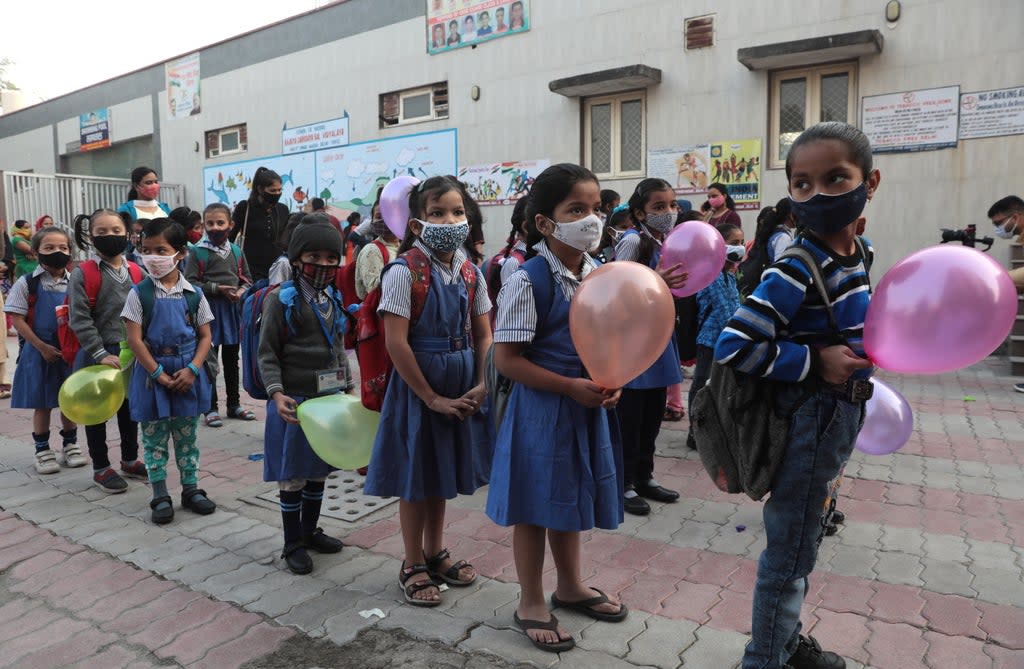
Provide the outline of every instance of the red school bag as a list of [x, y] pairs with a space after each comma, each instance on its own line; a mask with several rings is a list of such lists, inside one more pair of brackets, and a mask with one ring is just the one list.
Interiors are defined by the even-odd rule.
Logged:
[[[383, 322], [376, 312], [380, 302], [381, 290], [379, 286], [367, 294], [357, 313], [356, 332], [357, 343], [356, 350], [361, 380], [360, 387], [362, 404], [371, 411], [381, 411], [393, 365], [387, 350]], [[412, 275], [410, 314], [410, 329], [416, 324], [422, 312], [430, 285], [430, 259], [423, 251], [414, 247], [398, 257], [405, 260]], [[461, 275], [467, 287], [469, 309], [473, 305], [477, 288], [477, 276], [475, 268], [469, 260], [465, 260], [461, 268]], [[471, 319], [467, 317], [467, 329]]]
[[[346, 307], [359, 304], [356, 287], [356, 274], [358, 255], [353, 260], [344, 265], [336, 275], [335, 282], [335, 287], [341, 292], [342, 298]], [[351, 327], [346, 330], [344, 341], [345, 348], [351, 350], [356, 348], [357, 342], [356, 328]], [[378, 240], [371, 242], [376, 245], [381, 254], [385, 266], [390, 262], [390, 256], [386, 246]], [[369, 293], [364, 300], [370, 297]]]
[[[62, 357], [69, 367], [73, 364], [74, 360], [81, 347], [77, 336], [69, 323], [69, 298], [65, 297], [65, 303], [56, 308], [58, 342]], [[95, 260], [87, 260], [79, 265], [83, 278], [84, 288], [89, 301], [89, 309], [94, 310], [102, 283], [102, 271]], [[137, 284], [144, 278], [140, 267], [136, 263], [125, 260], [132, 283]]]

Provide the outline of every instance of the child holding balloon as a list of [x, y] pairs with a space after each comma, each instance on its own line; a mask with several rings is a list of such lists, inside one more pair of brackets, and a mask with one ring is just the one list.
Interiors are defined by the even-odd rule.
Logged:
[[153, 492], [150, 504], [153, 523], [164, 524], [173, 521], [174, 509], [166, 484], [168, 445], [172, 439], [183, 490], [181, 497], [182, 506], [202, 515], [212, 514], [217, 507], [198, 486], [199, 451], [196, 442], [198, 418], [208, 406], [210, 398], [210, 380], [203, 366], [211, 344], [210, 324], [214, 315], [201, 291], [186, 281], [178, 266], [189, 250], [184, 227], [169, 218], [145, 220], [140, 246], [141, 256], [149, 275], [131, 290], [121, 313], [130, 347], [136, 359], [128, 391], [131, 417], [141, 424], [145, 463]]
[[[647, 515], [651, 508], [644, 498], [662, 502], [673, 502], [679, 499], [679, 492], [662, 487], [654, 477], [654, 462], [655, 444], [664, 415], [668, 387], [682, 381], [681, 366], [675, 339], [671, 338], [661, 357], [647, 370], [624, 387], [617, 412], [622, 426], [625, 488], [625, 512], [637, 515]], [[686, 275], [681, 273], [679, 264], [665, 269], [660, 267], [661, 244], [676, 224], [678, 205], [673, 187], [663, 179], [649, 178], [641, 181], [629, 199], [628, 207], [636, 229], [624, 232], [615, 249], [616, 261], [632, 261], [647, 265], [661, 274], [671, 289], [685, 285]]]
[[64, 303], [70, 277], [67, 267], [71, 260], [71, 239], [61, 228], [50, 226], [41, 228], [31, 239], [31, 250], [38, 257], [39, 265], [32, 273], [22, 275], [11, 288], [3, 310], [12, 317], [13, 326], [20, 337], [19, 355], [15, 372], [10, 408], [34, 409], [32, 435], [35, 446], [35, 470], [41, 474], [59, 473], [61, 463], [69, 467], [81, 467], [88, 463], [77, 445], [77, 429], [74, 423], [61, 414], [63, 448], [59, 459], [49, 446], [52, 408], [58, 408], [58, 391], [70, 372], [58, 349], [56, 307]]
[[[75, 239], [81, 248], [93, 248], [99, 259], [87, 261], [71, 272], [68, 293], [69, 314], [68, 323], [80, 343], [80, 349], [74, 361], [73, 372], [91, 365], [103, 364], [120, 370], [121, 366], [119, 354], [125, 334], [119, 317], [132, 286], [143, 279], [141, 269], [123, 256], [128, 247], [128, 230], [121, 216], [111, 209], [98, 209], [91, 215], [80, 215], [74, 220]], [[93, 464], [93, 479], [98, 488], [111, 494], [127, 491], [127, 483], [111, 466], [108, 454], [106, 422], [85, 427], [89, 454]], [[120, 469], [125, 476], [147, 479], [147, 468], [138, 458], [138, 424], [132, 419], [127, 397], [117, 413], [121, 452]], [[99, 280], [87, 280], [86, 271]]]
[[614, 530], [623, 520], [621, 496], [622, 476], [617, 429], [609, 410], [616, 406], [621, 391], [603, 389], [587, 378], [569, 331], [569, 306], [581, 282], [599, 266], [587, 253], [602, 233], [599, 184], [592, 172], [578, 165], [558, 164], [545, 169], [534, 182], [525, 219], [530, 256], [499, 293], [494, 355], [497, 370], [515, 382], [496, 441], [487, 506], [488, 517], [503, 526], [514, 525], [513, 552], [522, 594], [513, 619], [538, 649], [551, 652], [567, 651], [576, 644], [546, 607], [542, 579], [546, 540], [550, 545], [558, 574], [558, 586], [551, 599], [554, 605], [572, 609], [599, 620], [618, 623], [628, 615], [626, 606], [595, 588], [586, 587], [581, 581], [580, 532], [595, 527]]
[[324, 533], [318, 526], [326, 478], [334, 469], [315, 453], [299, 425], [297, 414], [299, 404], [310, 398], [350, 391], [352, 382], [343, 340], [345, 318], [342, 305], [330, 295], [343, 252], [341, 233], [323, 217], [314, 214], [305, 216], [300, 224], [291, 231], [287, 250], [294, 278], [271, 291], [265, 299], [259, 347], [259, 368], [268, 396], [264, 446], [264, 480], [278, 482], [284, 540], [283, 557], [290, 571], [299, 575], [312, 572], [313, 564], [307, 549], [322, 553], [336, 553], [342, 550], [343, 542]]
[[858, 128], [844, 123], [826, 122], [809, 127], [793, 143], [785, 165], [792, 208], [805, 233], [795, 241], [811, 253], [821, 268], [834, 315], [832, 324], [816, 289], [811, 287], [811, 273], [799, 258], [787, 258], [771, 266], [751, 296], [742, 305], [717, 341], [715, 359], [746, 373], [778, 381], [774, 397], [776, 413], [791, 416], [788, 445], [763, 511], [768, 545], [760, 557], [753, 599], [752, 638], [743, 657], [743, 669], [793, 667], [846, 667], [843, 658], [821, 649], [815, 640], [800, 635], [800, 609], [821, 540], [831, 512], [835, 487], [862, 425], [871, 388], [872, 363], [864, 357], [863, 326], [870, 298], [870, 284], [866, 269], [872, 253], [870, 246], [856, 235], [857, 220], [878, 187], [881, 175], [873, 167], [871, 143]]
[[453, 560], [442, 543], [446, 501], [460, 494], [471, 494], [487, 482], [491, 463], [491, 422], [478, 411], [485, 398], [483, 359], [491, 343], [489, 316], [491, 305], [481, 271], [468, 261], [464, 243], [469, 233], [466, 205], [470, 198], [463, 185], [451, 176], [435, 176], [417, 184], [407, 180], [390, 182], [382, 194], [381, 209], [390, 228], [407, 225], [399, 258], [385, 267], [381, 280], [381, 298], [378, 312], [383, 322], [387, 350], [394, 364], [383, 404], [380, 423], [364, 489], [368, 495], [400, 497], [400, 521], [405, 548], [399, 581], [406, 602], [418, 606], [437, 606], [442, 599], [438, 585], [467, 586], [478, 576], [470, 563]]

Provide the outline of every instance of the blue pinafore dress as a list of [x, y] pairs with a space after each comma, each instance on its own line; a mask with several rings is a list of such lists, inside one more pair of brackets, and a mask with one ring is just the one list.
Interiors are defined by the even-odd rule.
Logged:
[[221, 296], [207, 298], [215, 320], [211, 324], [212, 346], [231, 345], [238, 345], [240, 341], [241, 313], [241, 302], [233, 302]]
[[[133, 367], [128, 396], [131, 416], [135, 422], [154, 421], [175, 417], [197, 417], [209, 408], [211, 392], [211, 383], [204, 365], [200, 365], [200, 373], [189, 390], [184, 393], [175, 392], [149, 379], [146, 371], [142, 365], [136, 363]], [[189, 316], [187, 303], [183, 295], [154, 299], [153, 311], [148, 328], [143, 334], [144, 341], [157, 363], [163, 365], [165, 372], [171, 374], [185, 367], [193, 360], [197, 344], [197, 335]]]
[[[660, 388], [666, 388], [682, 381], [681, 366], [676, 339], [673, 333], [665, 350], [652, 366], [624, 386], [625, 389], [638, 390]], [[653, 253], [648, 265], [652, 269], [656, 269], [660, 260], [661, 250], [658, 246]]]
[[[588, 409], [567, 396], [537, 389], [517, 383], [513, 387], [495, 445], [486, 513], [497, 524], [507, 526], [524, 523], [561, 531], [581, 531], [593, 528], [614, 529], [623, 521], [623, 478], [622, 449], [615, 415], [602, 408]], [[571, 339], [569, 328], [569, 304], [560, 287], [555, 286], [550, 310], [524, 355], [533, 363], [562, 376], [577, 378], [585, 376], [585, 371]]]
[[[411, 502], [432, 498], [452, 499], [459, 494], [470, 494], [487, 483], [491, 467], [491, 420], [479, 411], [463, 420], [430, 411], [395, 369], [390, 376], [364, 490], [367, 495], [396, 496]], [[409, 343], [425, 379], [438, 394], [453, 399], [462, 396], [476, 385], [475, 355], [470, 343], [467, 324], [471, 307], [464, 280], [448, 285], [434, 275], [431, 280], [420, 318], [409, 330]], [[406, 262], [400, 259], [391, 264]]]
[[[286, 423], [278, 414], [275, 402], [271, 399], [267, 401], [266, 410], [264, 449], [264, 481], [308, 480], [325, 478], [336, 469], [322, 460], [313, 450], [302, 430], [300, 425]], [[333, 311], [334, 307], [330, 301], [314, 306], [305, 303], [306, 307], [319, 309], [324, 325], [325, 335], [333, 326], [333, 319], [343, 317]], [[299, 404], [310, 398], [284, 392]], [[324, 344], [328, 348], [337, 343], [333, 342]]]
[[[11, 408], [28, 409], [50, 409], [58, 407], [58, 397], [59, 389], [71, 371], [62, 358], [52, 363], [47, 363], [40, 352], [26, 340], [20, 347], [12, 388]], [[67, 292], [48, 290], [39, 282], [31, 327], [34, 333], [46, 343], [58, 347], [57, 330], [56, 307], [64, 303]]]

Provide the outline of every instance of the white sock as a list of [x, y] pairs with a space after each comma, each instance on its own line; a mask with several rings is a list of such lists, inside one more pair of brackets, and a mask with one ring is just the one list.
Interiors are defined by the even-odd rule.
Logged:
[[655, 487], [659, 487], [659, 485], [657, 481], [653, 478], [649, 479], [649, 480], [646, 485], [651, 488]]
[[625, 490], [624, 497], [627, 499], [631, 499], [639, 496], [633, 488], [629, 488]]

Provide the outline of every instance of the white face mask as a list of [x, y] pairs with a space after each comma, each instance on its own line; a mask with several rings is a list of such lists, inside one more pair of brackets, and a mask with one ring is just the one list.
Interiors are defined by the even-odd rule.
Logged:
[[161, 279], [175, 269], [177, 265], [177, 260], [176, 255], [171, 256], [153, 255], [142, 255], [141, 259], [150, 276], [155, 279]]
[[[1007, 240], [1013, 239], [1016, 235], [1016, 218], [1017, 214], [1014, 214], [1007, 218], [1003, 225], [997, 225], [994, 232], [997, 238]], [[1009, 229], [1006, 228], [1010, 225]]]
[[591, 214], [581, 219], [570, 222], [558, 222], [548, 218], [555, 226], [552, 237], [577, 250], [585, 252], [590, 252], [596, 249], [601, 237], [601, 219], [595, 214]]
[[746, 257], [746, 248], [742, 245], [726, 245], [726, 256], [728, 261], [739, 263]]

